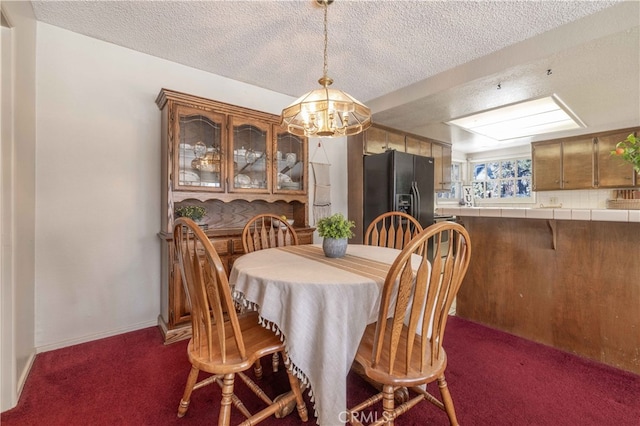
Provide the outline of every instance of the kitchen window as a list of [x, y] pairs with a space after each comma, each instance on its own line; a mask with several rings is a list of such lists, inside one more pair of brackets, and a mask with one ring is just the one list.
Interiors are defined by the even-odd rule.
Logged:
[[532, 169], [531, 158], [517, 158], [513, 159], [509, 159], [479, 162], [475, 162], [471, 164], [473, 193], [476, 200], [498, 200], [520, 202], [532, 200]]

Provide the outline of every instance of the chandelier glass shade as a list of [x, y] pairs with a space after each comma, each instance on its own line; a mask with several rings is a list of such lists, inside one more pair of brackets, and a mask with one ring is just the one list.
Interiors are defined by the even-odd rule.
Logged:
[[327, 76], [327, 46], [328, 42], [327, 31], [327, 6], [334, 0], [315, 0], [324, 8], [324, 66], [323, 75], [318, 81], [322, 87], [311, 91], [303, 95], [282, 111], [281, 124], [286, 127], [288, 132], [299, 136], [312, 137], [324, 137], [328, 138], [355, 135], [367, 129], [371, 124], [371, 113], [369, 108], [343, 91], [329, 87], [334, 81]]

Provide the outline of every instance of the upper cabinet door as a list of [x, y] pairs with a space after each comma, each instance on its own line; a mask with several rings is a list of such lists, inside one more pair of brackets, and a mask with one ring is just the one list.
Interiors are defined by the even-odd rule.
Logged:
[[306, 166], [307, 147], [306, 139], [289, 133], [279, 126], [274, 126], [276, 130], [275, 152], [273, 164], [273, 168], [274, 174], [271, 180], [275, 183], [274, 192], [279, 193], [303, 193], [306, 188], [305, 186], [307, 173]]
[[376, 154], [385, 152], [387, 147], [386, 135], [387, 131], [373, 126], [366, 130], [365, 137], [364, 152], [367, 154]]
[[451, 187], [451, 147], [439, 144], [432, 143], [431, 148], [432, 156], [434, 159], [434, 188], [436, 192], [450, 191]]
[[386, 133], [386, 150], [395, 150], [401, 152], [406, 152], [405, 139], [405, 135], [399, 132], [388, 131]]
[[532, 162], [533, 190], [537, 191], [562, 189], [562, 142], [555, 142], [553, 143], [536, 144], [532, 146]]
[[365, 154], [375, 154], [382, 153], [388, 150], [396, 150], [402, 152], [406, 152], [405, 140], [405, 136], [402, 132], [391, 129], [381, 128], [374, 125], [369, 128], [365, 133], [365, 141], [364, 150]]
[[225, 166], [223, 160], [223, 143], [226, 139], [225, 134], [225, 115], [181, 105], [176, 105], [173, 121], [174, 130], [173, 163], [173, 172], [172, 181], [174, 190], [203, 191], [224, 192]]
[[426, 141], [409, 136], [406, 136], [406, 152], [411, 154], [428, 157], [432, 156], [432, 142]]
[[229, 187], [231, 192], [252, 192], [265, 193], [269, 192], [271, 178], [268, 167], [269, 160], [271, 156], [271, 124], [264, 122], [244, 118], [230, 117], [230, 148], [232, 155], [229, 155], [229, 169], [233, 171], [232, 176], [229, 180]]
[[595, 187], [594, 180], [594, 173], [595, 169], [594, 160], [594, 140], [591, 136], [583, 139], [567, 141], [562, 143], [562, 151], [563, 189], [578, 189], [591, 188]]
[[627, 138], [631, 131], [604, 136], [597, 137], [597, 168], [598, 172], [597, 177], [597, 184], [599, 188], [606, 188], [629, 187], [634, 185], [634, 179], [635, 173], [633, 167], [630, 163], [625, 161], [620, 156], [611, 155], [611, 153], [616, 147], [617, 143]]

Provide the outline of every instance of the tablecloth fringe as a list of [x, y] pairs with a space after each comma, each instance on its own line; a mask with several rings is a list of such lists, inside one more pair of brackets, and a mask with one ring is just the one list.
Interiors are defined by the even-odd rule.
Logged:
[[[316, 418], [318, 418], [318, 414], [315, 403], [315, 399], [311, 385], [308, 378], [303, 371], [296, 366], [290, 359], [289, 357], [286, 357], [285, 362], [285, 367], [289, 369], [300, 381], [308, 390], [310, 401], [314, 406], [314, 413]], [[278, 326], [274, 323], [266, 319], [259, 315], [259, 324], [264, 327], [274, 332], [286, 346], [286, 340], [285, 336], [281, 332]]]
[[[314, 394], [308, 378], [303, 371], [298, 368], [287, 355], [285, 359], [285, 367], [289, 369], [300, 381], [307, 389], [310, 400], [314, 407], [314, 413], [316, 418], [318, 418], [318, 412], [316, 407]], [[232, 296], [234, 300], [241, 309], [241, 312], [245, 312], [247, 309], [252, 311], [259, 312], [259, 305], [253, 302], [247, 300], [242, 292], [232, 289]], [[286, 339], [276, 324], [266, 319], [259, 315], [259, 324], [265, 328], [274, 332], [286, 346]]]

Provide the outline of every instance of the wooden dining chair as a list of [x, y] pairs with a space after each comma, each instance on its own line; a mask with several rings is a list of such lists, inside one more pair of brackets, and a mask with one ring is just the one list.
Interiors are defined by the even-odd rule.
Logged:
[[244, 252], [247, 253], [263, 249], [291, 245], [298, 245], [298, 237], [294, 228], [286, 220], [282, 220], [278, 215], [266, 213], [268, 214], [259, 214], [253, 217], [245, 224], [242, 234], [242, 241]]
[[[356, 354], [354, 368], [362, 373], [367, 380], [380, 384], [383, 391], [348, 410], [350, 424], [361, 425], [362, 411], [381, 400], [383, 412], [372, 425], [393, 425], [396, 418], [425, 399], [446, 412], [451, 425], [458, 425], [453, 403], [445, 378], [447, 358], [443, 345], [444, 334], [449, 310], [467, 270], [471, 254], [470, 238], [466, 230], [459, 224], [452, 222], [440, 222], [426, 228], [408, 244], [396, 258], [387, 275], [381, 296], [380, 308], [377, 322], [367, 326]], [[394, 392], [402, 387], [408, 387], [407, 401], [395, 407]], [[437, 380], [441, 400], [427, 392], [425, 385]], [[372, 419], [372, 413], [365, 413], [368, 419]], [[422, 255], [414, 254], [421, 248]], [[432, 244], [433, 251], [426, 249]]]
[[[287, 357], [283, 343], [274, 332], [261, 326], [256, 311], [241, 315], [236, 313], [227, 276], [217, 253], [207, 236], [192, 219], [178, 218], [174, 225], [174, 242], [187, 297], [191, 308], [192, 335], [187, 348], [189, 360], [192, 366], [178, 410], [178, 417], [183, 417], [188, 409], [192, 391], [208, 384], [217, 383], [223, 390], [218, 425], [229, 425], [232, 404], [248, 419], [241, 425], [253, 425], [273, 415], [280, 416], [287, 414], [292, 405], [296, 405], [299, 416], [303, 421], [307, 421], [308, 415], [298, 379], [287, 369], [291, 391], [272, 400], [244, 372], [252, 367], [261, 357], [280, 352]], [[268, 406], [252, 415], [234, 393], [236, 375]], [[200, 371], [212, 374], [198, 383]]]
[[392, 211], [380, 215], [373, 220], [367, 228], [364, 239], [364, 244], [369, 245], [403, 249], [413, 237], [422, 231], [423, 229], [418, 220], [406, 213], [398, 211]]

